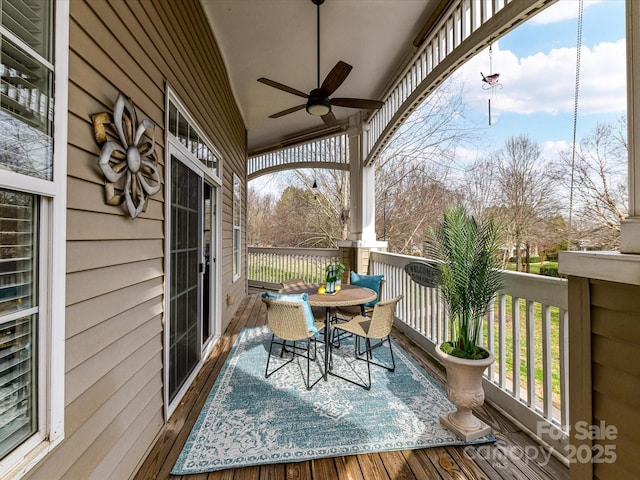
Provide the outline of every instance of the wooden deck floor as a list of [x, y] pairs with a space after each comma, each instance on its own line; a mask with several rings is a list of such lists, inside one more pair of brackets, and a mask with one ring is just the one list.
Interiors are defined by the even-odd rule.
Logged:
[[[158, 440], [134, 479], [230, 480], [398, 480], [449, 479], [455, 480], [476, 479], [520, 479], [557, 480], [568, 479], [568, 468], [541, 448], [529, 437], [489, 405], [485, 405], [476, 414], [493, 427], [497, 440], [496, 444], [473, 447], [444, 447], [416, 450], [376, 453], [292, 463], [234, 469], [198, 475], [172, 476], [170, 472], [186, 440], [204, 402], [238, 334], [243, 327], [264, 325], [266, 321], [266, 309], [256, 294], [244, 298], [235, 317], [220, 340], [179, 407], [165, 426]], [[445, 372], [430, 361], [424, 353], [401, 333], [394, 330], [393, 339], [402, 347], [438, 381], [442, 384]]]

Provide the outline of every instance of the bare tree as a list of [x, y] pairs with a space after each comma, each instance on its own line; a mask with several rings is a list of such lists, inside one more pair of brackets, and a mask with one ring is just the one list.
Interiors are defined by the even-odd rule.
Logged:
[[0, 166], [4, 169], [43, 179], [50, 179], [52, 174], [51, 154], [52, 144], [52, 137], [22, 121], [0, 110], [0, 148]]
[[247, 241], [249, 245], [260, 246], [267, 245], [269, 241], [270, 231], [270, 227], [274, 213], [276, 201], [273, 195], [269, 193], [262, 194], [255, 188], [249, 187], [247, 195]]
[[589, 248], [610, 249], [619, 249], [620, 235], [620, 224], [627, 214], [627, 158], [626, 119], [623, 117], [617, 121], [608, 123], [599, 123], [588, 135], [583, 138], [576, 150], [575, 159], [570, 151], [561, 152], [561, 158], [564, 165], [565, 179], [568, 184], [572, 168], [574, 181], [573, 186], [576, 223], [580, 228], [573, 227], [572, 237], [575, 242]]
[[465, 169], [462, 181], [462, 189], [464, 193], [464, 199], [468, 212], [477, 218], [481, 219], [489, 214], [491, 210], [496, 204], [496, 192], [498, 188], [497, 167], [496, 162], [488, 158], [480, 158], [473, 162]]
[[[497, 193], [504, 216], [504, 223], [515, 248], [516, 264], [516, 269], [519, 270], [521, 261], [521, 250], [524, 246], [527, 261], [532, 246], [536, 241], [543, 224], [540, 220], [551, 216], [555, 213], [556, 209], [553, 193], [553, 184], [545, 174], [545, 167], [540, 160], [541, 154], [540, 146], [526, 135], [521, 135], [507, 139], [504, 145], [496, 154], [497, 163], [496, 170], [496, 178], [498, 186]], [[528, 269], [528, 260], [526, 264]]]
[[417, 255], [423, 255], [425, 232], [428, 226], [436, 222], [447, 207], [458, 203], [459, 195], [445, 184], [447, 175], [445, 169], [431, 163], [414, 164], [398, 162], [384, 166], [393, 168], [378, 171], [376, 184], [378, 188], [377, 192], [376, 229], [378, 238], [387, 241], [389, 252]]
[[[376, 165], [376, 224], [378, 238], [389, 241], [389, 250], [394, 252], [420, 254], [426, 228], [438, 219], [445, 208], [460, 202], [461, 196], [458, 191], [447, 186], [450, 166], [455, 156], [455, 148], [477, 138], [477, 131], [466, 124], [463, 97], [464, 84], [454, 76], [434, 92], [429, 97], [400, 128], [381, 153]], [[350, 232], [349, 173], [343, 170], [305, 169], [289, 174], [287, 198], [278, 200], [278, 213], [285, 209], [292, 214], [286, 226], [271, 222], [270, 229], [280, 234], [270, 236], [270, 244], [317, 246], [333, 246], [337, 240], [347, 239]], [[330, 161], [330, 156], [340, 151], [310, 145], [308, 152], [301, 148], [300, 155], [308, 155]], [[318, 188], [315, 199], [310, 191], [315, 180]]]
[[325, 244], [335, 247], [337, 240], [346, 240], [349, 234], [350, 218], [350, 195], [349, 172], [342, 170], [318, 169], [310, 170], [295, 170], [290, 184], [303, 185], [309, 192], [315, 182], [316, 188], [313, 206], [316, 215], [320, 217], [324, 216], [326, 221], [318, 222], [319, 231], [314, 234], [324, 236]]
[[477, 131], [466, 123], [465, 116], [466, 107], [463, 101], [464, 84], [454, 75], [430, 95], [426, 101], [406, 120], [381, 153], [376, 168], [376, 226], [378, 237], [389, 242], [389, 251], [408, 254], [423, 254], [423, 242], [427, 227], [436, 222], [447, 207], [459, 203], [461, 197], [457, 190], [446, 185], [455, 156], [455, 147], [476, 141]]

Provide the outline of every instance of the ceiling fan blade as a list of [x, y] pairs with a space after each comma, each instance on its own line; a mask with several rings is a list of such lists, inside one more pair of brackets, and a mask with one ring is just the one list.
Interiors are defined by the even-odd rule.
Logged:
[[338, 123], [336, 117], [331, 111], [325, 115], [321, 117], [326, 126], [332, 127], [337, 125]]
[[381, 108], [384, 104], [383, 102], [375, 100], [364, 99], [350, 98], [331, 98], [331, 104], [337, 106], [350, 108], [367, 109], [377, 109]]
[[352, 66], [340, 60], [329, 73], [323, 82], [320, 88], [321, 93], [326, 96], [329, 96], [338, 89], [347, 77], [352, 69]]
[[262, 83], [277, 89], [299, 96], [303, 98], [308, 98], [309, 96], [308, 94], [288, 86], [263, 77], [262, 77], [257, 80]]
[[304, 104], [296, 106], [271, 115], [270, 114], [269, 118], [278, 118], [303, 109], [307, 106]]

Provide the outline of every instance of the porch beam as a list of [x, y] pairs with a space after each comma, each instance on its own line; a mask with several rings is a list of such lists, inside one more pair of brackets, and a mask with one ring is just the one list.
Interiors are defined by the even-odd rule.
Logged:
[[[441, 83], [457, 68], [492, 41], [502, 36], [526, 21], [534, 14], [556, 2], [558, 0], [509, 0], [499, 11], [499, 5], [494, 3], [491, 12], [484, 10], [476, 17], [474, 2], [457, 1], [451, 2], [448, 10], [442, 15], [437, 26], [428, 33], [431, 38], [425, 41], [393, 85], [383, 96], [385, 105], [371, 116], [369, 123], [371, 130], [370, 138], [365, 147], [365, 165], [371, 165], [394, 133], [415, 108]], [[449, 38], [453, 39], [453, 44], [448, 43]]]

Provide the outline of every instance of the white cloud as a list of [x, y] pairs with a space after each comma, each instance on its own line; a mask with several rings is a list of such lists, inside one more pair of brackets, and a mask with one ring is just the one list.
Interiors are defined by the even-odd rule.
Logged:
[[477, 149], [469, 149], [458, 145], [455, 149], [453, 165], [459, 165], [461, 169], [467, 166], [480, 158], [484, 154]]
[[554, 161], [558, 159], [559, 152], [565, 151], [571, 148], [571, 144], [563, 140], [559, 141], [546, 141], [542, 142], [541, 147], [541, 157], [546, 161]]
[[[501, 51], [497, 42], [493, 47], [493, 71], [500, 73], [500, 82], [504, 88], [497, 88], [492, 91], [483, 91], [480, 73], [489, 74], [489, 55], [487, 50], [477, 55], [462, 68], [467, 82], [467, 102], [473, 108], [486, 109], [488, 95], [496, 98], [492, 102], [492, 108], [496, 117], [503, 112], [514, 112], [522, 114], [544, 113], [553, 115], [562, 112], [573, 112], [574, 105], [576, 74], [576, 48], [559, 48], [520, 58], [510, 51]], [[626, 108], [626, 62], [625, 39], [614, 42], [601, 42], [592, 48], [583, 46], [581, 50], [581, 60], [579, 102], [579, 112], [583, 114], [623, 112]], [[478, 88], [472, 88], [476, 81]]]
[[286, 174], [289, 172], [278, 172], [261, 176], [249, 181], [248, 186], [250, 188], [255, 188], [261, 195], [265, 195], [269, 194], [279, 198], [286, 185]]
[[[549, 8], [534, 16], [530, 21], [535, 24], [549, 24], [577, 18], [579, 10], [579, 1], [575, 0], [570, 1], [563, 1], [553, 4], [553, 8]], [[603, 0], [586, 0], [583, 5], [584, 10], [600, 2]]]

